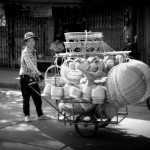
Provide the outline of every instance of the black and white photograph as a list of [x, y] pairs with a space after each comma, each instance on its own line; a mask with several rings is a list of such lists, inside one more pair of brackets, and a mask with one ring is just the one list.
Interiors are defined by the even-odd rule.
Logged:
[[0, 150], [104, 150], [150, 150], [150, 1], [146, 0], [45, 0], [0, 0]]

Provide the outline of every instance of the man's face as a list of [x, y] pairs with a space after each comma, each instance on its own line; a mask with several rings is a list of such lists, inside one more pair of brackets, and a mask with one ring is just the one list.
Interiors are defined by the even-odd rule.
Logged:
[[56, 43], [57, 44], [61, 43], [60, 42], [57, 38]]
[[31, 38], [27, 40], [26, 44], [29, 48], [33, 49], [31, 48], [34, 48], [35, 44], [35, 42], [34, 38]]

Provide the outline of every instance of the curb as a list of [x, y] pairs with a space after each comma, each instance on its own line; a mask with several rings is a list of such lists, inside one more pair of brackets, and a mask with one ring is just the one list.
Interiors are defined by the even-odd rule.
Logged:
[[[0, 83], [0, 88], [6, 88], [13, 89], [20, 90], [20, 84], [16, 83]], [[39, 87], [41, 88], [42, 91], [44, 89], [44, 85], [40, 85], [39, 83]]]
[[20, 89], [20, 85], [16, 83], [0, 83], [0, 87], [3, 88], [17, 89]]

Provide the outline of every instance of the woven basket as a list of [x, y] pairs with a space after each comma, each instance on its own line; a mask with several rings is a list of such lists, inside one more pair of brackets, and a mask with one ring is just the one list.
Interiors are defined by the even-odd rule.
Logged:
[[82, 91], [82, 99], [88, 101], [92, 100], [91, 99], [92, 88], [88, 87], [90, 86], [84, 85]]
[[67, 41], [70, 40], [83, 40], [94, 39], [98, 39], [103, 37], [102, 33], [100, 32], [90, 32], [84, 31], [86, 32], [71, 32], [65, 33], [65, 37]]
[[52, 88], [51, 86], [51, 99], [53, 99], [56, 100], [54, 99], [61, 100], [64, 94], [64, 92], [63, 87], [57, 87], [53, 86]]
[[66, 83], [63, 87], [64, 91], [64, 99], [69, 99], [70, 97], [70, 89], [72, 86]]
[[95, 108], [97, 106], [95, 104], [89, 103], [81, 103], [81, 107], [85, 110], [83, 111], [89, 111]]
[[92, 89], [92, 94], [91, 95], [93, 102], [93, 104], [103, 104], [105, 99], [105, 88], [101, 86], [97, 86], [96, 88]]
[[65, 63], [61, 65], [61, 69], [60, 73], [64, 80], [69, 83], [75, 84], [79, 83], [81, 78], [83, 78], [83, 72], [79, 70], [76, 70], [70, 69]]
[[73, 86], [71, 87], [70, 88], [70, 95], [68, 96], [75, 98], [76, 99], [80, 99], [82, 94], [82, 91], [78, 88], [74, 86]]
[[135, 104], [141, 101], [141, 100], [145, 94], [147, 86], [145, 77], [143, 73], [140, 69], [132, 65], [129, 65], [129, 63], [122, 63], [112, 68], [109, 72], [107, 82], [107, 86], [106, 84], [107, 90], [107, 96], [108, 100], [107, 101], [114, 105], [114, 106], [118, 108], [122, 107], [126, 107], [126, 106]]
[[146, 64], [138, 60], [132, 59], [130, 59], [129, 62], [130, 63], [136, 67], [137, 67], [142, 71], [146, 78], [147, 88], [146, 92], [142, 100], [140, 101], [143, 101], [147, 99], [149, 96], [150, 98], [150, 67]]
[[46, 83], [44, 88], [43, 93], [42, 95], [45, 96], [50, 97], [51, 95], [51, 87], [54, 86], [48, 83]]
[[79, 114], [84, 111], [80, 104], [81, 103], [73, 103], [75, 104], [69, 103], [64, 103], [63, 106], [63, 111], [71, 115]]
[[104, 112], [104, 103], [103, 105], [99, 104], [97, 104], [95, 111], [96, 116], [99, 118], [106, 119], [107, 117]]
[[106, 73], [99, 70], [95, 72], [85, 71], [84, 72], [84, 73], [87, 78], [87, 79], [91, 80], [95, 80], [99, 78], [101, 78], [107, 75], [106, 74]]
[[60, 76], [59, 73], [55, 74], [56, 75], [52, 77], [48, 77], [48, 71], [51, 70], [55, 69], [59, 70], [57, 69], [61, 67], [53, 65], [51, 66], [46, 70], [45, 75], [45, 84], [49, 83], [50, 85], [57, 86], [61, 87], [64, 86], [65, 82], [66, 83], [64, 79], [62, 79], [64, 78]]
[[110, 118], [110, 119], [117, 115], [118, 109], [111, 104], [109, 103], [104, 103], [103, 105], [99, 104], [97, 106], [95, 112], [98, 117], [103, 119]]
[[107, 118], [111, 118], [110, 119], [117, 115], [117, 113], [118, 109], [111, 104], [109, 103], [104, 103], [104, 112]]

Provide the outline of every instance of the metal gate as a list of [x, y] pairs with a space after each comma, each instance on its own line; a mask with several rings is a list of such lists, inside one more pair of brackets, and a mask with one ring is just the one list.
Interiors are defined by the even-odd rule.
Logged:
[[103, 33], [103, 40], [115, 50], [120, 50], [123, 48], [124, 44], [124, 31], [123, 33], [124, 27], [124, 23], [123, 6], [121, 7], [117, 7], [111, 6], [111, 7], [107, 5], [107, 6], [100, 7], [97, 9], [93, 9], [87, 13], [87, 27], [88, 31], [98, 32], [98, 31]]
[[[102, 32], [104, 37], [103, 36], [103, 40], [115, 50], [120, 50], [123, 48], [124, 44], [124, 9], [123, 5], [117, 6], [111, 3], [111, 5], [107, 4], [108, 5], [101, 5], [93, 7], [91, 6], [80, 8], [63, 8], [59, 9], [59, 11], [56, 8], [56, 17], [57, 15], [56, 22], [56, 27], [58, 26], [62, 26], [64, 30], [66, 29], [70, 32], [84, 32], [84, 30], [95, 32]], [[58, 13], [60, 10], [61, 14]], [[58, 18], [58, 22], [57, 20]]]
[[17, 13], [17, 16], [16, 14], [6, 13], [6, 17], [7, 23], [6, 21], [6, 26], [2, 27], [0, 27], [0, 35], [1, 33], [0, 40], [0, 67], [12, 67], [14, 62], [16, 62], [20, 56], [21, 54], [22, 43], [21, 42], [25, 33], [28, 32], [34, 32], [39, 39], [36, 46], [37, 52], [46, 55], [47, 52], [48, 54], [48, 31], [47, 33], [48, 27], [48, 18], [46, 17], [34, 17], [29, 13], [24, 12], [22, 13]]
[[[31, 16], [25, 13], [21, 15], [19, 15], [14, 17], [14, 21], [12, 28], [14, 29], [11, 36], [12, 36], [12, 55], [11, 53], [12, 60], [16, 60], [20, 57], [22, 45], [21, 40], [22, 40], [25, 33], [27, 32], [31, 32], [35, 33], [36, 37], [37, 35], [39, 39], [38, 41], [35, 49], [37, 49], [39, 54], [40, 53], [44, 54], [47, 53], [48, 46], [47, 48], [48, 34], [46, 31], [48, 29], [47, 25], [49, 24], [47, 22], [48, 18], [34, 17]], [[7, 20], [12, 20], [12, 17], [9, 19]]]
[[4, 26], [0, 26], [0, 67], [8, 67], [9, 65], [9, 58], [8, 43], [8, 31], [6, 27]]

